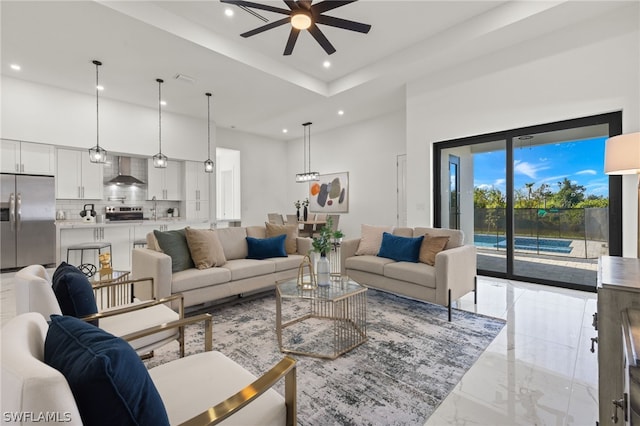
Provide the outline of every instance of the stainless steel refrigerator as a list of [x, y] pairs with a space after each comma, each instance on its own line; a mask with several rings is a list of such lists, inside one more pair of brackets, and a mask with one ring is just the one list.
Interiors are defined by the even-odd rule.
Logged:
[[0, 192], [0, 269], [18, 268], [32, 264], [38, 264], [47, 265], [55, 263], [56, 238], [55, 223], [55, 195], [54, 176], [40, 176], [5, 174], [0, 174], [1, 179]]

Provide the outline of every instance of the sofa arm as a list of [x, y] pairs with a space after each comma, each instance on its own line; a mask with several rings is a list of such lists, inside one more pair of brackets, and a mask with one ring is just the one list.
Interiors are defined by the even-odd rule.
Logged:
[[[152, 277], [154, 287], [153, 296], [161, 299], [172, 295], [172, 276], [171, 257], [163, 253], [145, 248], [135, 248], [132, 252], [132, 274], [135, 279], [147, 277]], [[152, 298], [152, 294], [150, 290], [142, 286], [136, 286], [134, 290], [135, 296], [142, 300], [147, 300]]]
[[442, 251], [437, 254], [435, 258], [436, 280], [436, 303], [446, 306], [448, 301], [448, 291], [451, 290], [451, 297], [452, 301], [457, 299], [474, 290], [477, 267], [476, 247], [472, 245], [464, 245], [458, 247]]
[[360, 238], [356, 238], [352, 239], [346, 239], [342, 241], [340, 248], [340, 256], [341, 274], [344, 275], [346, 274], [345, 265], [345, 259], [355, 256], [355, 254], [359, 246]]

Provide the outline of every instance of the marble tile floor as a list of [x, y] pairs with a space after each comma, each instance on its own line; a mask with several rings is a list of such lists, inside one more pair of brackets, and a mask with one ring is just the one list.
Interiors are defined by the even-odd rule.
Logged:
[[[592, 315], [596, 309], [596, 294], [486, 277], [479, 277], [478, 305], [473, 305], [473, 294], [468, 294], [457, 302], [460, 309], [505, 319], [507, 324], [478, 360], [427, 421], [425, 426], [455, 425], [509, 425], [595, 425], [597, 418], [597, 353], [590, 353], [590, 338], [597, 336], [592, 324]], [[0, 323], [4, 323], [15, 315], [13, 280], [14, 273], [0, 274]]]

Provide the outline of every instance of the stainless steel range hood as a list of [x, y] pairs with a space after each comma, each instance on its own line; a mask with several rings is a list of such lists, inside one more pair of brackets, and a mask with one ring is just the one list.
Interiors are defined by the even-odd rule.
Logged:
[[127, 157], [119, 156], [117, 161], [118, 163], [118, 175], [105, 183], [110, 185], [112, 184], [124, 186], [127, 185], [145, 185], [145, 183], [135, 177], [131, 173], [131, 158]]

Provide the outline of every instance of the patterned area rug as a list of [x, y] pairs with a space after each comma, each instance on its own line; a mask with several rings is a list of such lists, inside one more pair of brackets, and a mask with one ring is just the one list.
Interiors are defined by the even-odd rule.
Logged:
[[[368, 341], [333, 361], [294, 355], [297, 360], [298, 420], [299, 425], [422, 425], [504, 326], [504, 321], [454, 309], [452, 322], [448, 322], [446, 308], [438, 305], [420, 302], [369, 289], [368, 294], [367, 329]], [[264, 297], [241, 301], [212, 308], [214, 349], [224, 353], [258, 377], [284, 357], [278, 348], [275, 328], [275, 295], [269, 295]], [[186, 328], [186, 353], [203, 351], [203, 329], [199, 324]], [[155, 352], [155, 357], [147, 362], [149, 368], [178, 357], [178, 344], [174, 342]], [[284, 385], [280, 382], [276, 389], [283, 395]]]

